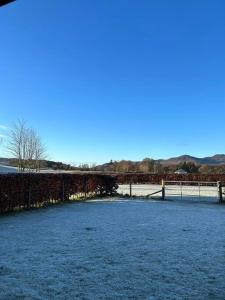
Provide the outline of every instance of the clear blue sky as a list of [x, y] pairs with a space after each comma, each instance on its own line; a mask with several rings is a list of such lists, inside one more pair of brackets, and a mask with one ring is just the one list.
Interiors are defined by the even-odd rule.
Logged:
[[146, 157], [161, 158], [184, 154], [203, 156], [225, 152], [225, 0], [143, 0], [139, 1], [125, 0], [19, 0], [0, 9], [0, 134], [4, 135], [6, 131], [2, 126], [9, 126], [15, 119], [22, 118], [39, 132], [47, 146], [50, 158], [58, 160], [80, 162], [103, 162], [112, 159], [127, 159], [138, 160]]

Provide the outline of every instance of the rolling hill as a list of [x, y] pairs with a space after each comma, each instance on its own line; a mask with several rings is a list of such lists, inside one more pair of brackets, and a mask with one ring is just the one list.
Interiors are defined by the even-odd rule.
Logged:
[[163, 165], [177, 165], [184, 162], [190, 162], [194, 163], [198, 165], [225, 165], [225, 154], [217, 154], [215, 155], [210, 157], [206, 157], [200, 158], [188, 155], [184, 155], [167, 159], [160, 159], [159, 162]]

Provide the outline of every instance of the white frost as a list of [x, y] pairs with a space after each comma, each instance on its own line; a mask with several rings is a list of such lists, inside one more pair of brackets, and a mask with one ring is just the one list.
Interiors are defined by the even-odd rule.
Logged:
[[160, 201], [136, 200], [124, 201], [119, 198], [114, 201], [106, 201], [68, 204], [5, 216], [0, 218], [0, 299], [142, 299], [224, 299], [225, 291], [225, 206], [214, 204], [190, 203], [186, 201], [164, 202]]

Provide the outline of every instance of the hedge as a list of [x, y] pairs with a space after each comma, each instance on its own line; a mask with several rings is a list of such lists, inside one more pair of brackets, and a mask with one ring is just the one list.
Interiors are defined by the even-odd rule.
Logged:
[[221, 174], [213, 174], [209, 175], [205, 174], [188, 174], [184, 175], [174, 174], [154, 174], [132, 173], [128, 173], [126, 174], [117, 174], [116, 179], [118, 184], [139, 183], [161, 184], [162, 179], [169, 181], [195, 181], [210, 182], [214, 182], [221, 181], [222, 184], [225, 185], [225, 174], [219, 175]]
[[16, 210], [42, 206], [52, 202], [62, 202], [70, 200], [74, 195], [83, 196], [102, 196], [115, 194], [117, 187], [115, 176], [96, 174], [30, 174], [26, 173], [24, 174], [4, 174], [0, 175], [0, 213], [10, 212]]

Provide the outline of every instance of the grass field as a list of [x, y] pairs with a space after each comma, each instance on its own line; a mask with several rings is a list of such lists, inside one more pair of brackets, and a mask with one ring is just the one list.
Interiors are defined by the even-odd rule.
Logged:
[[225, 238], [224, 234], [225, 222], [225, 207], [217, 204], [190, 203], [183, 201], [169, 201], [135, 200], [115, 198], [111, 200], [97, 200], [63, 205], [5, 216], [0, 218], [0, 299], [142, 299], [224, 299], [225, 291]]

